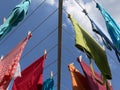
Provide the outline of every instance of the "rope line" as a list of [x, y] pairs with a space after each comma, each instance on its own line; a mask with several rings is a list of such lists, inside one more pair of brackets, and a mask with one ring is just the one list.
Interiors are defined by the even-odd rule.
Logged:
[[34, 49], [44, 41], [52, 34], [58, 29], [56, 28], [47, 35], [39, 42], [26, 53], [23, 55], [24, 56], [20, 58], [22, 59], [26, 56]]
[[47, 15], [49, 16], [45, 18], [39, 25], [36, 25], [38, 26], [34, 28], [31, 32], [33, 32], [37, 30], [44, 22], [48, 20], [48, 18], [49, 18], [58, 10], [58, 8], [56, 9], [49, 15]]
[[55, 60], [50, 63], [51, 64], [46, 65], [44, 69], [46, 69], [58, 61], [57, 60], [56, 58]]

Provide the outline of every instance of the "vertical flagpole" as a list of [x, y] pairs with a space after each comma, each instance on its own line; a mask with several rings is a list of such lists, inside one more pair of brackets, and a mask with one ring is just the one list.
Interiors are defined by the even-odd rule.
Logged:
[[58, 74], [57, 81], [58, 79], [57, 83], [57, 87], [58, 85], [57, 90], [60, 90], [61, 78], [61, 55], [62, 41], [62, 8], [63, 0], [59, 0], [59, 5], [58, 18]]

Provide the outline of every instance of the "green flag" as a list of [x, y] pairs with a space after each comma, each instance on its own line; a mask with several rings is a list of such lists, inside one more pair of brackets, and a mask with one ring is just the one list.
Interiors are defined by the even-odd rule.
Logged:
[[87, 54], [88, 57], [93, 59], [95, 62], [97, 66], [101, 72], [103, 76], [107, 79], [112, 79], [112, 77], [110, 69], [107, 61], [107, 57], [105, 51], [92, 37], [78, 24], [75, 19], [70, 16], [72, 15], [70, 15], [68, 16], [71, 21], [73, 25], [76, 36], [75, 39], [76, 43], [75, 41], [76, 44], [74, 45], [80, 50]]

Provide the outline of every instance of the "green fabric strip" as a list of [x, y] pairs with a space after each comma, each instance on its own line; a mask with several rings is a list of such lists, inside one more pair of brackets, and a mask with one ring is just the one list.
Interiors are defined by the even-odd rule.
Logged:
[[103, 77], [104, 75], [106, 79], [112, 79], [112, 77], [110, 69], [107, 61], [107, 57], [105, 51], [92, 37], [78, 24], [75, 19], [72, 18], [70, 14], [69, 16], [68, 16], [71, 21], [73, 25], [76, 36], [75, 39], [76, 43], [75, 41], [75, 45], [79, 50], [84, 51], [85, 49], [85, 52], [89, 58], [92, 58], [95, 62], [97, 66], [103, 75]]

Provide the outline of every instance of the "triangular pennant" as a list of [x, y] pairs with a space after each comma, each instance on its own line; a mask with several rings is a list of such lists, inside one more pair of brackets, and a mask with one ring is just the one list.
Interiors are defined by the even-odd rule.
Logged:
[[42, 77], [44, 66], [44, 61], [46, 58], [46, 54], [45, 54], [39, 58], [33, 63], [24, 70], [22, 71], [21, 76], [22, 77], [19, 77], [14, 80], [14, 84], [13, 85], [12, 90], [42, 90], [43, 80], [42, 82]]
[[29, 35], [21, 42], [11, 51], [0, 61], [0, 90], [4, 90], [3, 89], [5, 90], [8, 86], [10, 82], [13, 77], [16, 70], [16, 68], [17, 66], [23, 51], [27, 43], [27, 42], [31, 36], [31, 34], [27, 34]]
[[90, 90], [90, 88], [87, 81], [86, 77], [81, 74], [78, 70], [78, 69], [75, 68], [73, 64], [69, 64], [68, 67], [70, 72], [72, 83], [72, 90]]

